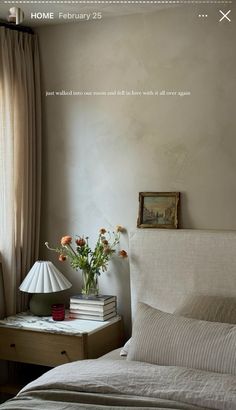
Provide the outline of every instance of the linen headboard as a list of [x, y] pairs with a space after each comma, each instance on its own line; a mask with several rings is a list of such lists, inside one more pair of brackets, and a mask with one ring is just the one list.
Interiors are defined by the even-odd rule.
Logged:
[[179, 230], [151, 229], [138, 229], [130, 234], [130, 249], [129, 254], [131, 274], [131, 287], [132, 317], [135, 313], [137, 302], [141, 301], [149, 304], [164, 311], [172, 313], [181, 306], [188, 297], [195, 295], [200, 295], [236, 297], [236, 231]]

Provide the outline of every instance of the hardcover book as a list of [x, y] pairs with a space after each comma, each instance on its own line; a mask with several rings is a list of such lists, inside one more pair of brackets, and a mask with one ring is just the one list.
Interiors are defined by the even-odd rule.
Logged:
[[116, 302], [110, 302], [112, 303], [108, 303], [105, 305], [88, 304], [80, 303], [70, 303], [70, 310], [79, 310], [83, 312], [90, 311], [94, 311], [98, 312], [103, 313], [107, 311], [112, 309], [116, 309]]
[[70, 303], [79, 303], [90, 304], [101, 305], [105, 305], [109, 303], [117, 301], [116, 300], [116, 296], [110, 295], [104, 295], [92, 296], [88, 296], [81, 294], [77, 294], [79, 295], [75, 295], [70, 298]]
[[114, 307], [110, 309], [105, 311], [106, 312], [101, 312], [94, 310], [87, 310], [74, 309], [70, 308], [70, 314], [77, 314], [82, 316], [83, 315], [88, 315], [100, 317], [104, 317], [109, 314], [112, 313], [116, 312], [116, 307], [115, 309]]
[[71, 318], [85, 320], [103, 321], [109, 320], [117, 315], [116, 312], [114, 312], [107, 315], [103, 316], [83, 315], [74, 313], [70, 313], [69, 316]]

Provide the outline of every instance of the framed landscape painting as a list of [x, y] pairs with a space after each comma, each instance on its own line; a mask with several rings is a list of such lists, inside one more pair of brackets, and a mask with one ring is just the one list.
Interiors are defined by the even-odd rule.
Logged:
[[139, 213], [137, 226], [140, 228], [163, 228], [174, 229], [178, 228], [178, 212], [180, 193], [178, 192], [139, 192]]

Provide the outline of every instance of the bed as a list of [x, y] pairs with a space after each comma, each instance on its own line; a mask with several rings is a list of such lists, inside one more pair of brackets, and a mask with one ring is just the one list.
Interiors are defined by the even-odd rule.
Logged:
[[140, 229], [131, 234], [129, 255], [131, 275], [131, 291], [133, 326], [132, 338], [128, 348], [127, 356], [120, 356], [119, 350], [110, 353], [99, 359], [76, 362], [56, 367], [22, 389], [16, 397], [2, 405], [0, 409], [69, 409], [144, 409], [199, 410], [207, 409], [236, 410], [236, 307], [236, 231], [173, 230], [156, 230]]

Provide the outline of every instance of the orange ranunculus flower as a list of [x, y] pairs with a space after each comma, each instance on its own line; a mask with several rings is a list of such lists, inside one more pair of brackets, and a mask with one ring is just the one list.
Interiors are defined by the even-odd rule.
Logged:
[[109, 255], [112, 251], [110, 247], [108, 246], [104, 246], [103, 251], [106, 255]]
[[115, 229], [117, 233], [120, 232], [124, 232], [125, 230], [125, 228], [121, 225], [117, 225], [116, 224]]
[[63, 262], [64, 261], [66, 260], [66, 256], [62, 254], [60, 254], [59, 257], [59, 261]]
[[65, 236], [61, 238], [61, 245], [65, 246], [66, 245], [71, 244], [72, 240], [72, 237], [70, 236]]
[[101, 235], [102, 233], [102, 235], [106, 233], [106, 229], [105, 228], [101, 228], [99, 231]]
[[75, 239], [77, 240], [75, 241], [78, 246], [83, 247], [86, 243], [85, 239], [83, 238], [77, 238], [79, 239]]
[[128, 256], [128, 255], [126, 251], [125, 250], [121, 250], [119, 253], [119, 256], [123, 258], [129, 257]]

